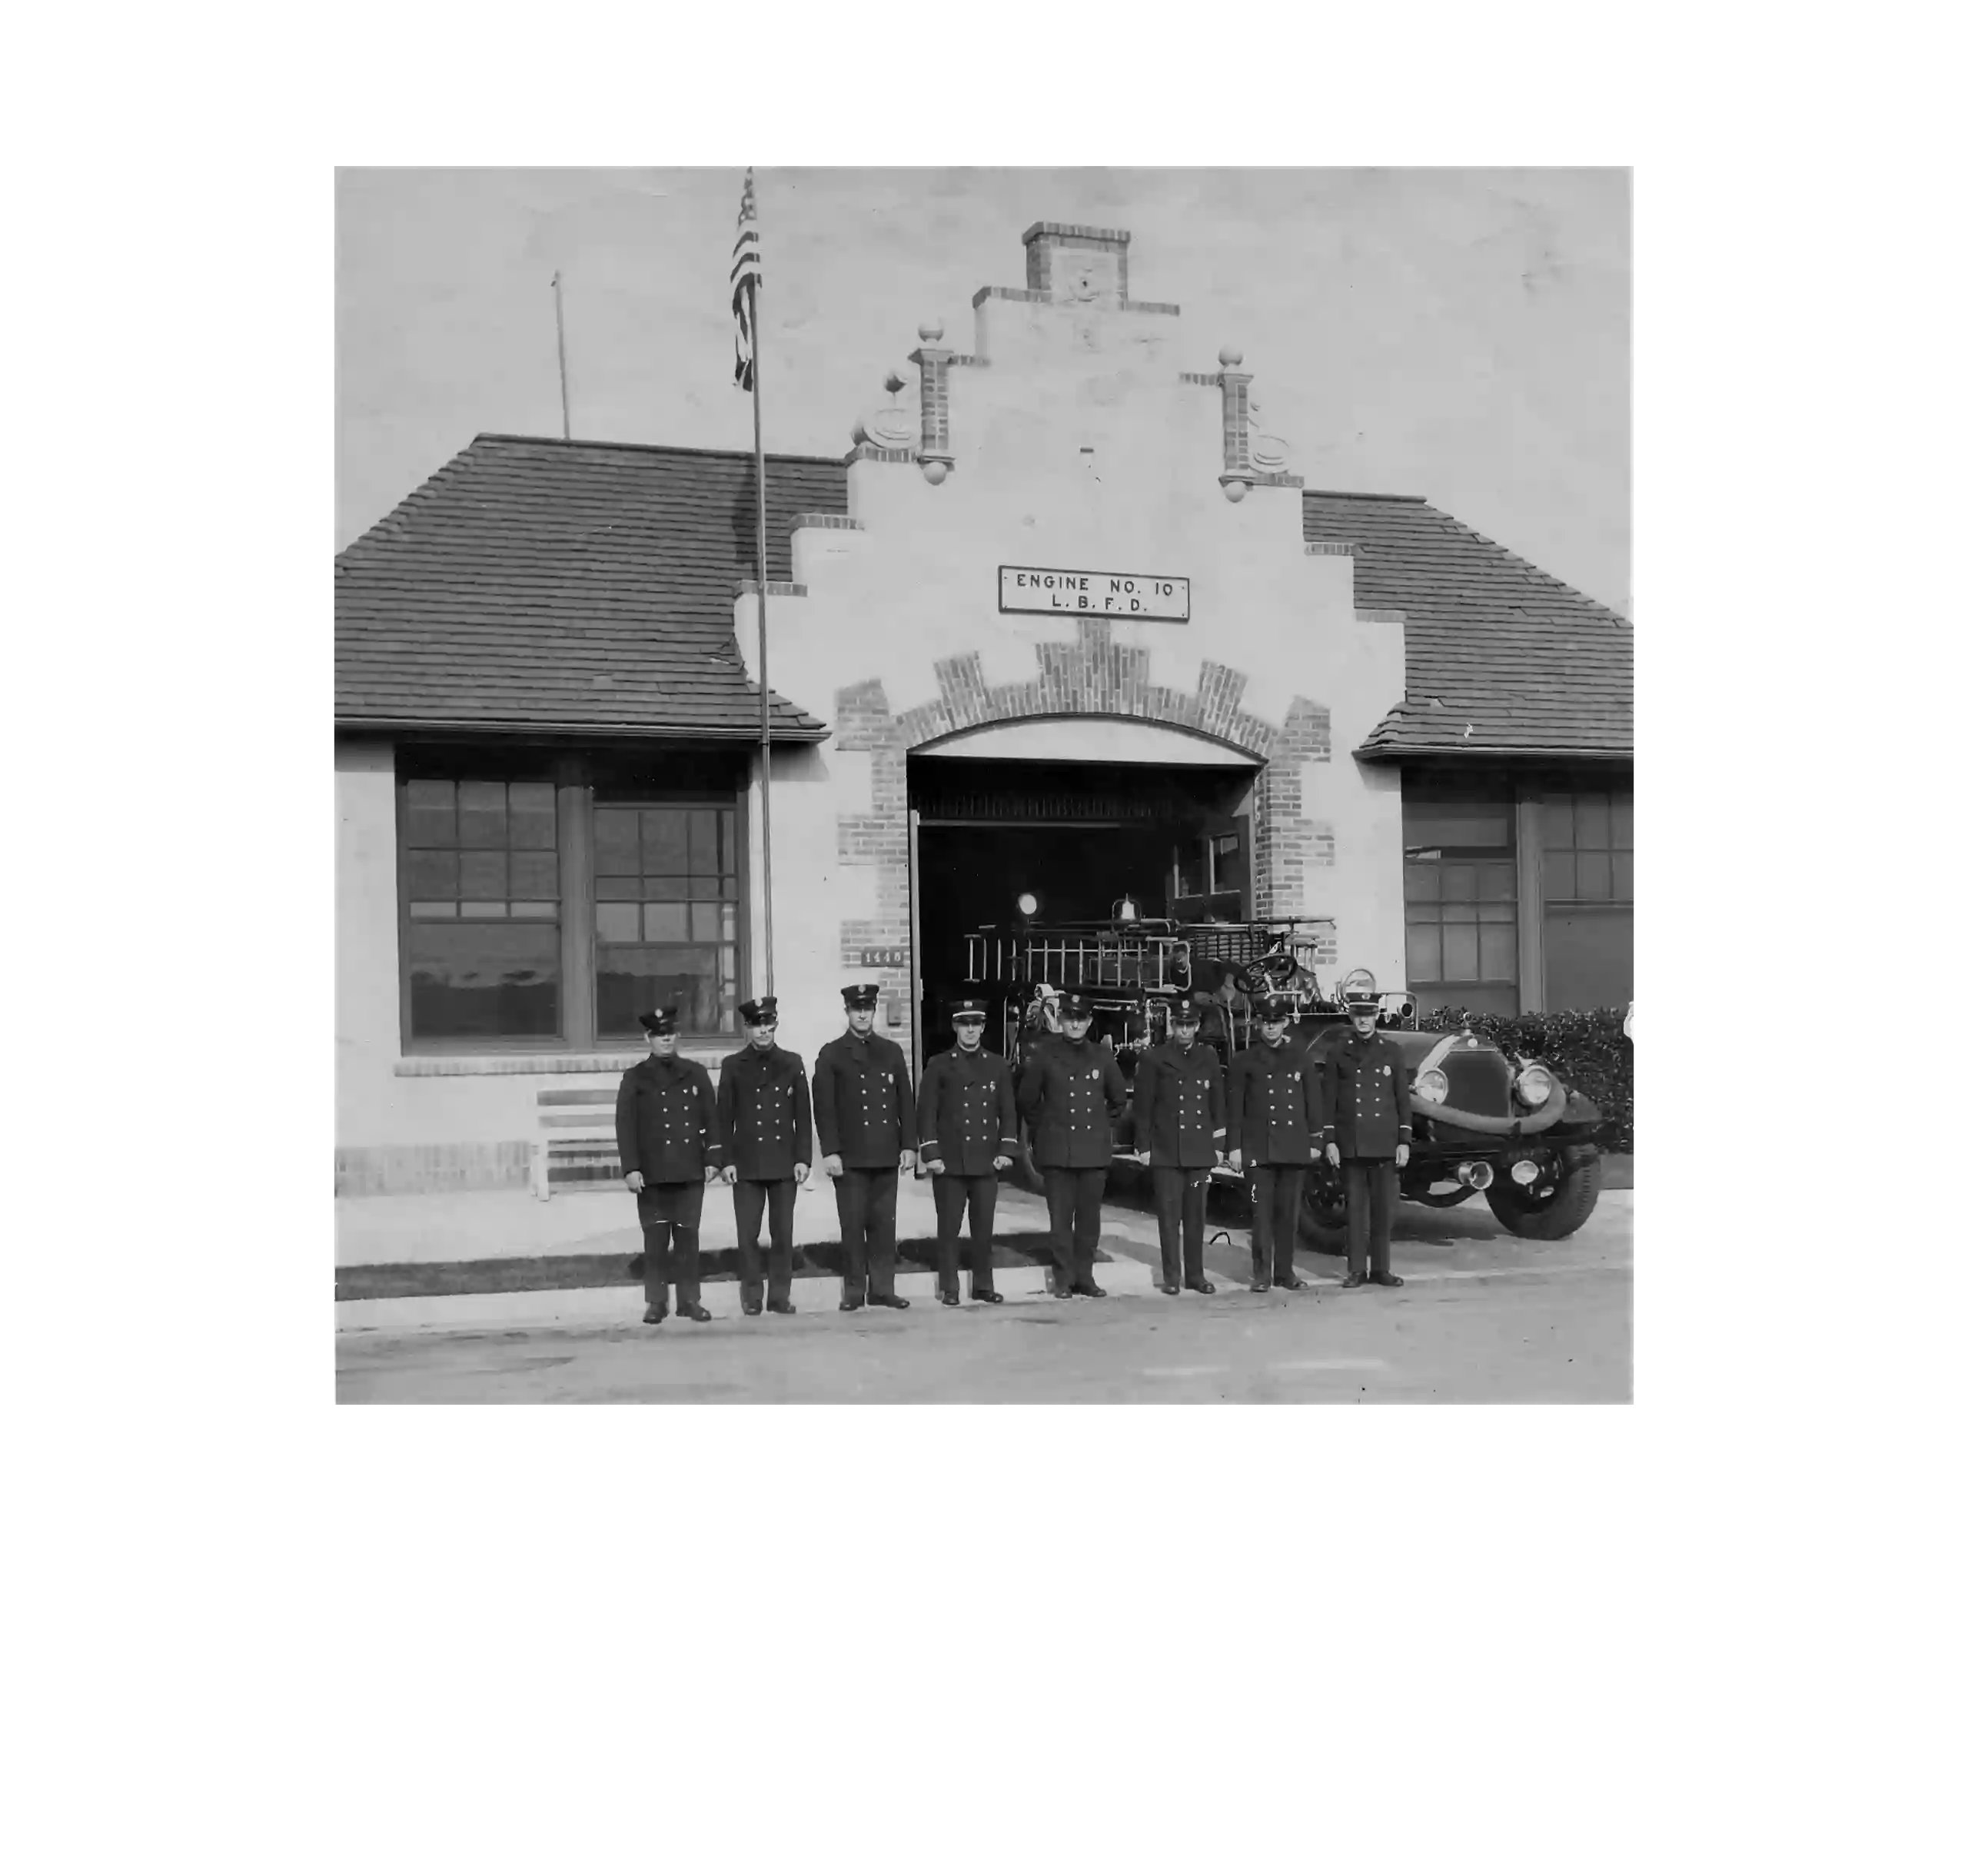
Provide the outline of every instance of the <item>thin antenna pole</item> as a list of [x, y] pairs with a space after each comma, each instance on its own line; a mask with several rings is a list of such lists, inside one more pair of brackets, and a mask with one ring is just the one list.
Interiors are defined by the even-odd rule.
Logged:
[[758, 574], [758, 651], [760, 707], [761, 843], [763, 879], [763, 994], [772, 995], [773, 988], [773, 892], [771, 830], [771, 760], [770, 734], [770, 694], [768, 683], [766, 609], [767, 560], [765, 461], [763, 444], [760, 371], [762, 336], [758, 317], [756, 276], [746, 281], [752, 341], [752, 381], [755, 440], [755, 480], [756, 491], [756, 561]]
[[560, 274], [557, 268], [552, 280], [554, 301], [560, 398], [562, 411], [563, 440], [571, 440], [561, 281]]

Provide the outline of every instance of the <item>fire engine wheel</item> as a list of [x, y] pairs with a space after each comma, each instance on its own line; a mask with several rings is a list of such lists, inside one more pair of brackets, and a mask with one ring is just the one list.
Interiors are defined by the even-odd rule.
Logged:
[[1603, 1166], [1597, 1146], [1542, 1149], [1537, 1155], [1538, 1176], [1525, 1186], [1504, 1175], [1484, 1194], [1494, 1216], [1514, 1236], [1533, 1240], [1552, 1241], [1569, 1237], [1585, 1222], [1594, 1210], [1603, 1183]]
[[1021, 1124], [1019, 1142], [1011, 1155], [1012, 1163], [1009, 1171], [1010, 1179], [1025, 1190], [1036, 1193], [1043, 1193], [1044, 1181], [1032, 1154], [1029, 1134]]
[[1315, 1251], [1330, 1255], [1344, 1255], [1347, 1248], [1346, 1204], [1343, 1181], [1328, 1166], [1320, 1163], [1308, 1169], [1301, 1194], [1298, 1219], [1300, 1240]]

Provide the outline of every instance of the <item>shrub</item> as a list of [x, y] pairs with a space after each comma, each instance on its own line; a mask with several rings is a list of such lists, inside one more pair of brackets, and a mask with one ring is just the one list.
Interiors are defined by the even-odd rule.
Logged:
[[1623, 1006], [1501, 1016], [1444, 1008], [1419, 1018], [1418, 1027], [1428, 1031], [1457, 1030], [1464, 1026], [1511, 1055], [1536, 1059], [1550, 1068], [1565, 1086], [1594, 1102], [1615, 1130], [1605, 1143], [1608, 1150], [1629, 1154], [1634, 1151], [1633, 1046], [1623, 1031]]

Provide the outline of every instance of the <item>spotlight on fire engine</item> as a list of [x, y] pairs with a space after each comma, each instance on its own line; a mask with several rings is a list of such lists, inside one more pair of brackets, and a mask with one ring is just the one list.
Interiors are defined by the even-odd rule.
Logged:
[[1139, 922], [1140, 914], [1138, 906], [1130, 895], [1125, 895], [1114, 903], [1112, 916], [1115, 923], [1124, 924]]
[[1029, 918], [1036, 915], [1039, 909], [1039, 902], [1036, 896], [1029, 890], [1019, 894], [1016, 901], [1016, 909], [1022, 916]]

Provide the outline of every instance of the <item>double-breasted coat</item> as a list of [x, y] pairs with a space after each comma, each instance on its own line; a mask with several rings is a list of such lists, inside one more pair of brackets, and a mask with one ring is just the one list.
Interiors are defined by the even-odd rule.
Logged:
[[708, 1071], [702, 1064], [677, 1055], [666, 1059], [648, 1056], [624, 1073], [618, 1093], [615, 1119], [619, 1156], [623, 1175], [640, 1172], [648, 1185], [685, 1183], [700, 1180], [706, 1170], [721, 1166], [723, 1154], [717, 1103]]
[[1218, 1152], [1224, 1151], [1227, 1125], [1224, 1074], [1217, 1052], [1198, 1041], [1185, 1048], [1170, 1039], [1145, 1051], [1137, 1067], [1132, 1094], [1133, 1137], [1135, 1149], [1147, 1150], [1151, 1166], [1213, 1167]]
[[1409, 1073], [1402, 1053], [1394, 1042], [1379, 1033], [1365, 1038], [1351, 1029], [1326, 1055], [1321, 1065], [1325, 1122], [1321, 1144], [1337, 1144], [1343, 1159], [1391, 1159], [1398, 1146], [1412, 1144], [1412, 1111]]
[[813, 1119], [810, 1093], [803, 1059], [795, 1052], [776, 1047], [766, 1052], [749, 1046], [723, 1058], [718, 1085], [718, 1119], [725, 1159], [741, 1180], [767, 1182], [794, 1178], [796, 1166], [812, 1164]]
[[1128, 1096], [1127, 1084], [1110, 1049], [1087, 1037], [1076, 1042], [1061, 1034], [1042, 1046], [1022, 1066], [1016, 1088], [1017, 1107], [1031, 1128], [1034, 1157], [1039, 1166], [1079, 1169], [1108, 1167], [1113, 1156], [1115, 1126], [1125, 1110]]
[[1249, 1165], [1308, 1166], [1321, 1148], [1324, 1109], [1318, 1069], [1305, 1047], [1288, 1036], [1278, 1046], [1259, 1040], [1232, 1058], [1228, 1073], [1228, 1151], [1240, 1151]]
[[980, 1048], [970, 1052], [956, 1047], [932, 1056], [925, 1069], [919, 1106], [921, 1159], [942, 1162], [949, 1176], [975, 1177], [992, 1172], [994, 1158], [1014, 1155], [1018, 1146], [1018, 1119], [1010, 1067], [1003, 1057]]
[[913, 1151], [916, 1146], [916, 1106], [908, 1059], [897, 1044], [877, 1034], [861, 1037], [849, 1032], [827, 1042], [817, 1053], [813, 1080], [814, 1119], [823, 1155], [839, 1155], [845, 1167], [896, 1169], [903, 1151]]

